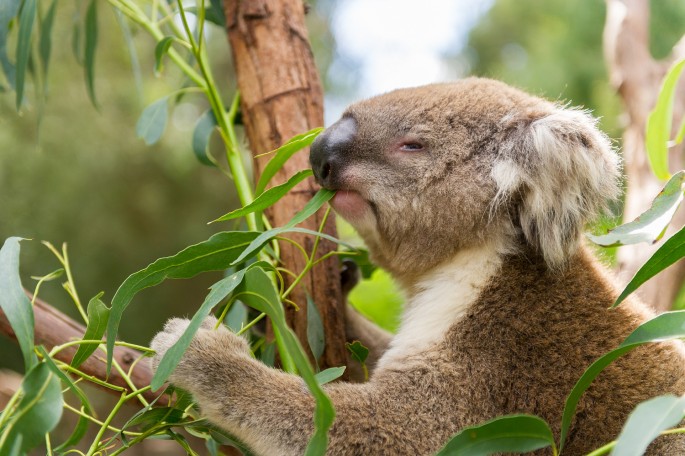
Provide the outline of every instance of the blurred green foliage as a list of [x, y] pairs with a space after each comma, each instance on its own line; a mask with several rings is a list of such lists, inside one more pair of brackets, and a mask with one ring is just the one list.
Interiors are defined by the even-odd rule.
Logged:
[[[498, 0], [489, 12], [471, 32], [468, 46], [464, 54], [474, 74], [499, 79], [541, 96], [591, 109], [600, 119], [602, 129], [614, 138], [620, 138], [622, 126], [620, 101], [609, 83], [602, 48], [602, 37], [605, 15], [605, 3], [597, 0], [579, 0], [571, 2], [560, 0], [537, 1], [533, 0]], [[685, 30], [685, 3], [678, 0], [651, 1], [651, 49], [656, 58], [665, 56]]]
[[[238, 205], [232, 182], [218, 170], [200, 165], [191, 150], [191, 136], [196, 120], [206, 108], [200, 97], [190, 94], [178, 101], [170, 114], [170, 124], [160, 143], [149, 148], [135, 133], [136, 121], [145, 106], [181, 86], [183, 80], [173, 65], [168, 65], [161, 77], [154, 78], [154, 43], [143, 33], [134, 38], [135, 51], [140, 58], [142, 90], [137, 90], [129, 51], [112, 9], [102, 7], [99, 17], [100, 32], [95, 71], [95, 88], [99, 104], [97, 111], [89, 102], [82, 69], [72, 51], [72, 21], [76, 6], [65, 3], [58, 8], [53, 31], [52, 59], [48, 76], [48, 92], [45, 104], [40, 103], [32, 84], [28, 84], [24, 105], [18, 115], [14, 105], [14, 92], [0, 95], [0, 239], [15, 235], [34, 239], [22, 245], [22, 281], [26, 288], [33, 289], [35, 282], [28, 276], [45, 274], [59, 267], [56, 261], [39, 240], [47, 240], [57, 245], [67, 241], [77, 287], [84, 302], [102, 290], [107, 302], [125, 277], [159, 257], [172, 254], [191, 243], [204, 240], [219, 229], [230, 229], [230, 225], [208, 227], [206, 223]], [[190, 281], [175, 281], [145, 292], [128, 314], [121, 336], [134, 343], [146, 343], [170, 314], [182, 314], [190, 302], [197, 303], [216, 276]], [[214, 69], [227, 97], [232, 94], [233, 73], [228, 46], [222, 29], [212, 28], [210, 50], [216, 61]], [[78, 316], [58, 280], [42, 286], [40, 296], [72, 316]], [[15, 36], [11, 33], [8, 49], [13, 53]], [[3, 355], [0, 366], [5, 365], [7, 357]], [[217, 149], [222, 149], [215, 137]]]

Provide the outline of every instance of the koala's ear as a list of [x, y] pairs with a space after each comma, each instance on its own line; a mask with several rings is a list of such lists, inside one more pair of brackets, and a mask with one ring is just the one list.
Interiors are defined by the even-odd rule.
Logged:
[[536, 114], [506, 120], [505, 135], [492, 170], [492, 176], [498, 188], [495, 204], [499, 205], [509, 201], [515, 201], [518, 207], [514, 210], [526, 241], [541, 252], [550, 269], [562, 269], [569, 256], [577, 247], [586, 222], [599, 214], [609, 200], [619, 196], [619, 159], [606, 136], [596, 128], [596, 120], [585, 111], [556, 107], [552, 112], [544, 115]]

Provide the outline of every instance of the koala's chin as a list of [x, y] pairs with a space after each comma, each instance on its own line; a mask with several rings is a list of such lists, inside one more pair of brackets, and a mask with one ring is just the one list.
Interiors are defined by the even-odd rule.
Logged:
[[[618, 308], [610, 309], [621, 288], [581, 242], [584, 225], [603, 210], [608, 200], [619, 196], [619, 158], [588, 112], [561, 106], [491, 80], [468, 79], [457, 82], [402, 89], [355, 103], [312, 144], [310, 160], [317, 181], [324, 187], [339, 191], [330, 204], [359, 230], [374, 258], [398, 280], [407, 296], [398, 334], [391, 336], [348, 308], [346, 336], [369, 347], [370, 379], [364, 383], [337, 382], [323, 385], [337, 410], [327, 455], [431, 455], [440, 449], [456, 432], [499, 416], [524, 413], [540, 416], [549, 423], [558, 441], [565, 398], [591, 362], [613, 349], [652, 314], [637, 298], [629, 297]], [[224, 328], [213, 332], [211, 320], [199, 331], [171, 379], [191, 392], [210, 421], [238, 437], [258, 455], [302, 455], [313, 432], [314, 400], [299, 377], [265, 366], [251, 357], [246, 343]], [[600, 375], [581, 398], [564, 449], [565, 456], [583, 455], [615, 439], [635, 405], [656, 395], [685, 393], [685, 346], [677, 341], [642, 346], [619, 358]], [[685, 455], [685, 435], [671, 435], [658, 438], [647, 450], [648, 455]], [[188, 323], [174, 319], [155, 339], [155, 364]]]

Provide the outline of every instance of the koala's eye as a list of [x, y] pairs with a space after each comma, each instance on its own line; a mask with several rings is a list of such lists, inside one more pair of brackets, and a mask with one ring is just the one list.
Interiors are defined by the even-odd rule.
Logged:
[[409, 142], [401, 145], [400, 149], [404, 151], [420, 151], [424, 149], [423, 145], [417, 142]]

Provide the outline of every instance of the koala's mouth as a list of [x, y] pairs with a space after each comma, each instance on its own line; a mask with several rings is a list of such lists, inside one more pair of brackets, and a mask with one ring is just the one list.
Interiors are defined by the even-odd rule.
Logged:
[[351, 222], [359, 221], [366, 217], [369, 213], [373, 212], [373, 208], [371, 204], [363, 198], [359, 192], [352, 190], [346, 190], [338, 189], [335, 195], [330, 201], [330, 203], [334, 210], [345, 219]]

